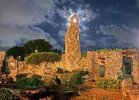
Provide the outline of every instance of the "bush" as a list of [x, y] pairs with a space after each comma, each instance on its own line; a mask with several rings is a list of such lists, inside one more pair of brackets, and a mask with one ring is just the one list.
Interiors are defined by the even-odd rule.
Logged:
[[118, 79], [112, 80], [114, 79], [109, 80], [105, 79], [102, 79], [98, 80], [96, 84], [97, 86], [98, 87], [103, 89], [112, 88], [117, 89], [121, 88], [121, 84], [122, 80]]
[[61, 57], [59, 54], [51, 52], [40, 52], [36, 53], [33, 53], [25, 58], [25, 60], [27, 63], [34, 64], [38, 64], [44, 61], [49, 62], [55, 62], [60, 61]]
[[13, 94], [12, 94], [10, 90], [2, 88], [0, 90], [0, 100], [16, 100], [18, 98]]
[[85, 80], [84, 76], [88, 74], [88, 72], [84, 71], [77, 71], [79, 72], [74, 72], [70, 79], [68, 83], [69, 86], [76, 86], [83, 83]]
[[116, 51], [121, 51], [125, 49], [115, 48], [115, 49], [103, 48], [104, 49], [96, 50], [97, 51], [103, 52]]
[[18, 74], [20, 75], [16, 75], [16, 80], [20, 80], [21, 79], [26, 78], [27, 74]]
[[63, 75], [62, 79], [61, 77], [62, 83], [62, 84], [66, 85], [70, 87], [74, 87], [78, 85], [83, 83], [85, 81], [85, 77], [83, 77], [89, 73], [85, 71], [77, 71]]
[[35, 74], [32, 78], [28, 78], [24, 77], [25, 78], [22, 77], [21, 79], [17, 79], [16, 82], [17, 86], [22, 89], [37, 89], [41, 88], [45, 86], [45, 82], [41, 80], [40, 76], [36, 75]]

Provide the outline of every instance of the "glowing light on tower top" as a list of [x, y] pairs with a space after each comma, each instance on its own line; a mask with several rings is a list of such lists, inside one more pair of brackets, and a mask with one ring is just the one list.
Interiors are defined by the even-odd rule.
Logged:
[[79, 20], [78, 16], [76, 16], [78, 15], [74, 13], [74, 14], [70, 16], [70, 23], [73, 24], [77, 24]]

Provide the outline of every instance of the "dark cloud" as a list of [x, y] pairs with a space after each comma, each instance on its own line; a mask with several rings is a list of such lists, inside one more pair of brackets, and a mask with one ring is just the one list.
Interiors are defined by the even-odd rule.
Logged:
[[[105, 35], [109, 35], [113, 36], [117, 39], [117, 43], [114, 42], [112, 43], [116, 43], [114, 44], [121, 47], [124, 46], [122, 47], [127, 46], [125, 47], [130, 46], [128, 47], [136, 46], [136, 47], [139, 45], [136, 45], [136, 39], [138, 39], [139, 38], [138, 33], [139, 31], [134, 28], [130, 28], [124, 25], [120, 26], [113, 25], [109, 25], [105, 26], [101, 25], [100, 28], [101, 32]], [[106, 43], [108, 44], [111, 42]]]
[[136, 7], [139, 8], [139, 0], [136, 0]]
[[[2, 1], [2, 0], [0, 2], [0, 40], [3, 41], [0, 46], [1, 47], [10, 47], [16, 45], [20, 45], [24, 43], [25, 41], [38, 38], [42, 38], [50, 41], [53, 45], [59, 46], [54, 38], [51, 37], [50, 34], [45, 32], [39, 28], [34, 25], [38, 24], [44, 22], [44, 21], [51, 22], [51, 19], [53, 15], [54, 3], [53, 4], [52, 0], [36, 0], [32, 1], [24, 0], [6, 0]], [[46, 21], [46, 17], [44, 16], [48, 16]], [[54, 22], [53, 25], [55, 24]]]

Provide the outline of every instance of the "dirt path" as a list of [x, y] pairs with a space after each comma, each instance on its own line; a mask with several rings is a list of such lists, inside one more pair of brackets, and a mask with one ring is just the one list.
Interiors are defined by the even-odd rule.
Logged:
[[122, 92], [123, 91], [114, 89], [105, 90], [97, 88], [93, 88], [91, 89], [90, 89], [86, 91], [80, 93], [80, 96], [72, 98], [72, 100], [129, 100], [131, 99], [123, 98], [122, 93]]

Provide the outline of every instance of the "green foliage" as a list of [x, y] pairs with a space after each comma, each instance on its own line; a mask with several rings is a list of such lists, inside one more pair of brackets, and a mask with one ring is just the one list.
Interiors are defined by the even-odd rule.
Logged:
[[16, 82], [17, 86], [21, 89], [36, 89], [43, 88], [45, 85], [44, 81], [42, 81], [40, 76], [36, 75], [38, 76], [35, 75], [31, 78], [25, 78], [27, 77], [23, 78], [23, 76], [21, 79], [17, 79]]
[[16, 100], [18, 98], [16, 96], [12, 94], [10, 90], [2, 88], [0, 90], [0, 100]]
[[71, 77], [68, 83], [69, 86], [76, 86], [83, 83], [85, 80], [84, 76], [88, 74], [88, 72], [84, 71], [77, 71], [79, 72], [74, 72], [74, 73]]
[[54, 52], [60, 54], [63, 52], [59, 49], [53, 49], [52, 52]]
[[34, 39], [36, 40], [31, 40], [24, 44], [24, 51], [26, 56], [30, 55], [30, 54], [35, 52], [35, 50], [38, 50], [38, 52], [48, 52], [52, 51], [52, 46], [49, 42], [44, 40], [45, 39]]
[[129, 50], [134, 50], [136, 48], [116, 48], [112, 49], [108, 48], [104, 48], [102, 49], [96, 50], [96, 51], [100, 52], [98, 51], [103, 52], [116, 51]]
[[20, 80], [21, 79], [26, 78], [27, 74], [19, 74], [17, 75], [16, 76], [16, 80]]
[[[24, 60], [24, 52], [23, 47], [13, 46], [15, 47], [13, 47], [8, 50], [7, 51], [7, 55], [8, 57], [13, 56], [15, 58], [13, 59]], [[20, 55], [21, 58], [20, 59], [18, 58]]]
[[88, 74], [88, 72], [84, 71], [76, 71], [72, 73], [69, 73], [62, 81], [62, 83], [69, 86], [69, 87], [73, 87], [83, 83], [85, 80], [84, 76]]
[[122, 51], [124, 49], [115, 48], [115, 49], [103, 48], [105, 49], [95, 50], [98, 51], [106, 52], [113, 51]]
[[[49, 42], [44, 39], [34, 39], [36, 40], [31, 40], [26, 42], [22, 47], [15, 46], [11, 48], [8, 50], [7, 51], [7, 55], [8, 57], [12, 56], [16, 59], [20, 60], [24, 60], [24, 57], [30, 55], [30, 54], [35, 52], [36, 49], [38, 52], [54, 52], [60, 54], [61, 54], [61, 50], [57, 49], [53, 49], [53, 46], [49, 43], [51, 42]], [[20, 59], [18, 58], [20, 55], [21, 58]]]
[[49, 62], [55, 62], [60, 61], [61, 57], [59, 54], [51, 52], [40, 52], [36, 53], [33, 53], [25, 58], [25, 60], [27, 63], [34, 64], [38, 64], [44, 61]]
[[46, 77], [45, 80], [46, 85], [50, 91], [59, 91], [63, 93], [67, 91], [72, 91], [77, 92], [79, 89], [79, 85], [83, 83], [85, 81], [85, 77], [83, 77], [89, 73], [85, 71], [77, 71], [75, 72], [61, 73], [56, 73], [58, 74], [58, 78], [60, 79], [62, 84], [60, 85], [56, 85], [55, 82], [55, 78], [53, 77]]
[[106, 79], [101, 79], [99, 80], [98, 80], [96, 84], [97, 86], [98, 87], [103, 89], [112, 88], [117, 89], [121, 88], [121, 84], [122, 80], [118, 79], [113, 80], [115, 79], [108, 80]]

